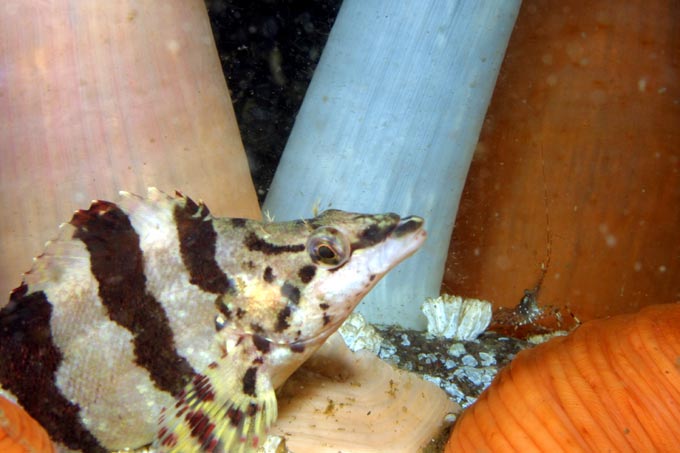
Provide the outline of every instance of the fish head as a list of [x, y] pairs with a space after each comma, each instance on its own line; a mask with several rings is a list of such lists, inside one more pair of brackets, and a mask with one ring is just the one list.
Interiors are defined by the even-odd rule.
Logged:
[[426, 239], [426, 233], [423, 227], [424, 221], [421, 217], [411, 216], [403, 218], [393, 213], [370, 215], [351, 213], [335, 210], [328, 210], [309, 223], [313, 228], [309, 233], [306, 245], [306, 254], [315, 267], [314, 278], [306, 284], [303, 292], [305, 305], [308, 312], [306, 318], [297, 327], [311, 326], [302, 341], [309, 341], [317, 335], [327, 336], [339, 327], [363, 298], [389, 271], [418, 250]]
[[238, 321], [243, 329], [264, 337], [273, 343], [301, 348], [312, 343], [317, 347], [338, 328], [361, 300], [382, 277], [399, 263], [417, 251], [426, 238], [423, 219], [417, 216], [401, 217], [393, 213], [372, 215], [353, 213], [337, 210], [327, 210], [312, 219], [264, 224], [245, 241], [250, 252], [266, 255], [250, 261], [260, 263], [263, 268], [237, 276], [238, 296], [246, 298], [235, 305], [249, 307]]

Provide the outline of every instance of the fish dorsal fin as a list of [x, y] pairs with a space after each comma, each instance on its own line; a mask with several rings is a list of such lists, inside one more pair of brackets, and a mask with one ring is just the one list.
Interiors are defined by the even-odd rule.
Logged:
[[218, 452], [246, 452], [255, 451], [264, 440], [269, 428], [277, 417], [277, 402], [273, 386], [262, 360], [243, 360], [249, 349], [244, 343], [250, 343], [250, 338], [246, 334], [219, 361], [211, 363], [202, 374], [197, 374], [182, 392], [177, 396], [175, 406], [163, 410], [154, 447], [163, 452], [213, 451]]

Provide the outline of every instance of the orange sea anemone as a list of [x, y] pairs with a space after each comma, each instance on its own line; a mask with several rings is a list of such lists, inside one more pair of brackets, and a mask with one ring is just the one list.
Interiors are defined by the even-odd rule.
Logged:
[[0, 395], [0, 452], [5, 453], [49, 453], [54, 452], [53, 446], [45, 430], [29, 415], [21, 408]]
[[680, 444], [680, 303], [649, 306], [638, 313], [588, 322], [566, 337], [555, 338], [533, 349], [521, 352], [496, 378], [475, 404], [465, 411], [456, 424], [446, 447], [446, 452], [517, 451], [594, 451], [598, 452], [613, 451], [677, 451]]

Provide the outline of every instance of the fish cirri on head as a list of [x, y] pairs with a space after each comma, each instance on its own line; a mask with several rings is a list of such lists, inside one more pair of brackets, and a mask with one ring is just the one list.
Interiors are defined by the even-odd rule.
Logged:
[[329, 210], [312, 219], [272, 223], [213, 217], [206, 206], [181, 195], [170, 196], [151, 188], [146, 198], [124, 193], [119, 203], [95, 201], [88, 210], [77, 211], [69, 223], [62, 225], [58, 239], [50, 241], [0, 313], [0, 385], [43, 425], [57, 446], [70, 450], [94, 452], [141, 447], [151, 444], [159, 451], [250, 451], [258, 445], [277, 416], [275, 390], [334, 332], [359, 302], [386, 272], [419, 249], [426, 237], [421, 217], [400, 218], [397, 214], [368, 215]]

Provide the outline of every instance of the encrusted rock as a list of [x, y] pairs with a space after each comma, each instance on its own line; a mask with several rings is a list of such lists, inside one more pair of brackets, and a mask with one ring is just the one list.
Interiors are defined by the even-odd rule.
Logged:
[[428, 321], [427, 332], [438, 337], [469, 341], [473, 340], [487, 328], [491, 320], [492, 314], [491, 303], [475, 299], [464, 299], [458, 296], [444, 295], [437, 298], [427, 299], [423, 305], [422, 310]]
[[349, 349], [355, 352], [364, 349], [372, 352], [377, 355], [380, 350], [382, 338], [375, 328], [367, 322], [360, 313], [354, 312], [348, 317], [338, 330]]
[[283, 437], [275, 435], [269, 435], [264, 444], [258, 449], [258, 453], [291, 453], [291, 451], [286, 447], [285, 440]]

